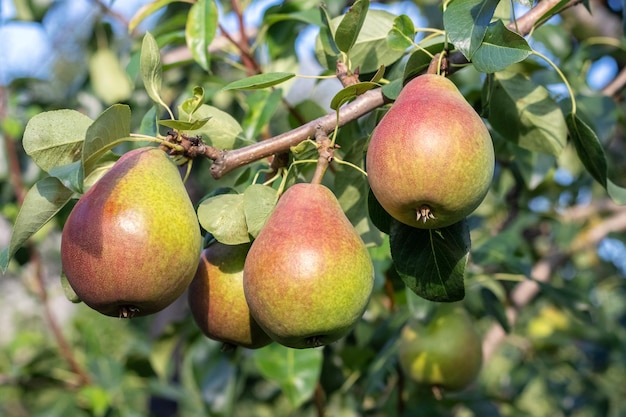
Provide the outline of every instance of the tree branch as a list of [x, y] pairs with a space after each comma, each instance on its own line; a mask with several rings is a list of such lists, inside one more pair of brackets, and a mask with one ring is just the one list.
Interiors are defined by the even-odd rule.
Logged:
[[[336, 124], [337, 116], [334, 112], [310, 122], [295, 129], [257, 143], [233, 150], [221, 151], [219, 155], [214, 161], [211, 167], [211, 173], [214, 178], [218, 179], [237, 168], [277, 153], [288, 151], [292, 147], [306, 139], [314, 137], [316, 127], [321, 126], [327, 133], [333, 130], [336, 126], [340, 127], [367, 114], [386, 103], [380, 88], [369, 91], [358, 97], [352, 102], [339, 110], [339, 120]], [[531, 10], [517, 20], [517, 27], [522, 35], [526, 35], [545, 14], [553, 8], [558, 6], [561, 0], [542, 0]], [[450, 54], [448, 61], [454, 64], [460, 64], [468, 62], [460, 52]], [[566, 7], [578, 4], [583, 0], [571, 0]], [[451, 66], [447, 72], [452, 73], [460, 68]], [[509, 24], [509, 29], [514, 29], [516, 24]]]
[[327, 132], [332, 131], [336, 125], [340, 127], [368, 113], [386, 103], [380, 88], [366, 92], [339, 110], [339, 118], [334, 112], [305, 124], [297, 128], [272, 138], [237, 149], [226, 151], [221, 151], [219, 155], [214, 161], [210, 169], [213, 177], [218, 179], [235, 169], [261, 159], [286, 150], [309, 138], [314, 138], [317, 126]]

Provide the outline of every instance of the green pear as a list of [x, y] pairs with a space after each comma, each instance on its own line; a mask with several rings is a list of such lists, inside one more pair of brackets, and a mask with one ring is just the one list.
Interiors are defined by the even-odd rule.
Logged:
[[183, 293], [191, 281], [197, 268], [201, 247], [201, 235], [196, 215], [177, 168], [164, 151], [157, 148], [141, 148], [125, 153], [107, 173], [80, 198], [68, 217], [63, 230], [61, 248], [62, 267], [70, 285], [84, 303], [103, 314], [118, 317], [130, 317], [147, 315], [161, 310], [170, 304]]
[[402, 329], [399, 345], [399, 358], [401, 367], [408, 377], [420, 384], [439, 387], [451, 390], [462, 390], [476, 379], [482, 366], [482, 341], [475, 329], [472, 321], [463, 306], [458, 304], [440, 304], [431, 320], [426, 326], [415, 320], [410, 320]]
[[243, 266], [251, 244], [227, 245], [217, 242], [213, 242], [202, 252], [200, 262], [194, 278], [188, 289], [188, 302], [194, 319], [201, 331], [209, 338], [222, 342], [226, 345], [232, 345], [255, 349], [271, 343], [272, 339], [265, 333], [251, 316], [244, 294], [243, 285]]
[[346, 335], [361, 317], [367, 306], [373, 288], [373, 266], [365, 245], [346, 216], [333, 193], [323, 185], [302, 183], [291, 186], [281, 197], [265, 225], [253, 243], [244, 264], [244, 293], [252, 314], [261, 327], [277, 342], [292, 348], [310, 348], [329, 344]]
[[474, 211], [484, 199], [493, 178], [495, 160], [493, 146], [489, 132], [482, 120], [451, 81], [440, 75], [426, 74], [414, 78], [403, 88], [395, 102], [374, 130], [367, 150], [366, 163], [368, 178], [373, 193], [380, 204], [393, 218], [412, 227], [429, 229], [446, 227], [460, 221]]

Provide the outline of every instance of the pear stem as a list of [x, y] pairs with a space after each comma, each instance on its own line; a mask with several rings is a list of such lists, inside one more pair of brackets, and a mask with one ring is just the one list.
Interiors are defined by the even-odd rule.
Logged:
[[334, 152], [335, 146], [331, 140], [328, 137], [322, 126], [318, 126], [316, 129], [315, 137], [318, 148], [319, 155], [315, 171], [311, 181], [312, 184], [321, 184], [323, 176], [334, 157]]

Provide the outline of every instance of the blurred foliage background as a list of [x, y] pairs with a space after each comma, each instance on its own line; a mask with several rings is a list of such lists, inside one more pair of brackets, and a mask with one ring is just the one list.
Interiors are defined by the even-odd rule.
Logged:
[[[36, 416], [362, 416], [626, 416], [626, 279], [626, 209], [614, 203], [584, 169], [570, 144], [557, 156], [527, 150], [501, 138], [492, 130], [499, 160], [492, 190], [470, 221], [473, 247], [466, 277], [466, 305], [483, 340], [484, 365], [478, 380], [465, 391], [439, 393], [413, 384], [398, 367], [397, 348], [400, 329], [409, 317], [425, 318], [434, 306], [406, 289], [392, 268], [387, 239], [375, 230], [359, 229], [369, 245], [376, 269], [376, 287], [368, 311], [349, 337], [321, 349], [294, 351], [274, 344], [256, 351], [222, 352], [220, 344], [204, 338], [192, 321], [184, 298], [154, 317], [131, 320], [114, 320], [66, 299], [60, 279], [59, 236], [68, 207], [19, 250], [0, 282], [0, 414], [7, 417]], [[113, 103], [127, 103], [132, 109], [134, 132], [155, 134], [153, 104], [141, 85], [138, 62], [142, 36], [149, 29], [161, 47], [164, 75], [162, 96], [172, 109], [192, 95], [194, 86], [203, 86], [207, 103], [231, 115], [244, 130], [232, 148], [272, 137], [330, 112], [330, 100], [342, 87], [337, 79], [295, 78], [276, 89], [242, 93], [221, 90], [227, 83], [260, 72], [288, 71], [303, 75], [333, 75], [316, 46], [318, 1], [219, 1], [220, 28], [210, 46], [210, 62], [199, 63], [189, 48], [185, 26], [192, 2], [6, 0], [1, 2], [0, 53], [0, 246], [5, 248], [25, 193], [42, 174], [20, 147], [27, 120], [43, 111], [74, 108], [93, 118]], [[594, 0], [569, 8], [532, 32], [530, 44], [555, 61], [575, 90], [582, 115], [597, 134], [607, 155], [611, 179], [626, 187], [626, 143], [624, 139], [624, 85], [626, 57], [622, 3]], [[187, 186], [194, 202], [223, 186], [242, 189], [265, 163], [254, 163], [217, 180], [209, 174], [210, 160], [195, 163]], [[442, 28], [441, 2], [420, 0], [373, 2], [371, 7], [409, 16], [417, 27]], [[567, 91], [553, 70], [538, 59], [530, 58], [510, 68], [548, 90], [553, 100], [566, 107]], [[358, 161], [369, 134], [382, 113], [375, 111], [340, 129], [343, 158]], [[363, 189], [351, 196], [345, 182], [364, 181], [337, 170], [332, 179], [352, 220], [366, 218]], [[470, 66], [452, 75], [468, 101], [480, 110], [484, 76]], [[341, 16], [351, 2], [328, 0], [329, 16]], [[387, 77], [400, 77], [405, 59], [389, 64]], [[502, 1], [496, 14], [508, 21], [512, 15], [512, 4]], [[146, 19], [138, 22], [141, 4], [155, 7]], [[533, 4], [514, 3], [518, 17]]]

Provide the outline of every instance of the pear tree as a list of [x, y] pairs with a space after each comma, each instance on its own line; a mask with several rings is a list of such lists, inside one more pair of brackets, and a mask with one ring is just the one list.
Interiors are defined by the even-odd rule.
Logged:
[[[78, 64], [60, 50], [49, 79], [17, 78], [0, 89], [0, 136], [5, 144], [0, 171], [3, 229], [0, 292], [18, 282], [23, 299], [36, 301], [28, 311], [8, 309], [9, 330], [0, 342], [0, 414], [8, 416], [156, 416], [345, 415], [390, 416], [620, 415], [626, 413], [621, 377], [625, 371], [626, 264], [626, 142], [623, 129], [626, 56], [624, 5], [579, 0], [501, 1], [496, 0], [396, 1], [190, 1], [152, 0], [127, 15], [117, 4], [97, 0], [84, 24], [90, 34], [65, 33], [89, 63]], [[66, 5], [19, 2], [13, 21], [29, 20], [43, 28]], [[1, 298], [9, 308], [20, 304], [7, 296]]]

